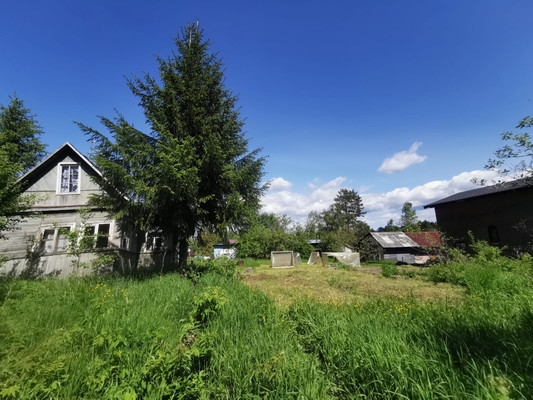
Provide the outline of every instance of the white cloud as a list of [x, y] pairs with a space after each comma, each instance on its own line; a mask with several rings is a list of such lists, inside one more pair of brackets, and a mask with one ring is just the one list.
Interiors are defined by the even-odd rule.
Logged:
[[[497, 177], [496, 173], [491, 171], [472, 171], [462, 173], [447, 180], [432, 181], [422, 185], [411, 188], [405, 187], [396, 188], [384, 193], [373, 193], [357, 190], [362, 199], [366, 214], [363, 219], [373, 229], [385, 226], [391, 218], [398, 224], [401, 214], [401, 208], [406, 201], [411, 202], [416, 210], [419, 220], [435, 221], [434, 209], [423, 209], [423, 206], [435, 201], [452, 195], [456, 193], [480, 187], [472, 182], [473, 178], [492, 180]], [[315, 181], [309, 185], [310, 193], [300, 193], [290, 190], [292, 184], [282, 178], [278, 178], [285, 190], [269, 190], [263, 198], [262, 203], [262, 212], [288, 215], [295, 222], [304, 224], [310, 211], [322, 211], [332, 204], [334, 198], [346, 180], [344, 177], [339, 177], [322, 184]]]
[[377, 171], [389, 174], [401, 171], [405, 169], [414, 164], [423, 162], [427, 157], [417, 154], [417, 151], [422, 144], [421, 142], [415, 142], [410, 148], [409, 150], [396, 153], [391, 157], [385, 159], [382, 164]]
[[292, 183], [286, 180], [281, 177], [276, 177], [278, 178], [274, 178], [269, 181], [269, 190], [274, 191], [288, 190], [289, 189], [293, 186]]
[[[299, 193], [289, 190], [292, 186], [291, 183], [282, 178], [276, 178], [271, 181], [276, 181], [276, 186], [271, 183], [271, 187], [262, 199], [262, 212], [278, 214], [284, 214], [292, 218], [294, 222], [305, 223], [308, 214], [312, 211], [322, 211], [330, 205], [341, 187], [346, 178], [342, 177], [338, 177], [330, 181], [320, 185], [316, 180], [308, 185], [312, 193]], [[275, 190], [271, 189], [275, 186]]]

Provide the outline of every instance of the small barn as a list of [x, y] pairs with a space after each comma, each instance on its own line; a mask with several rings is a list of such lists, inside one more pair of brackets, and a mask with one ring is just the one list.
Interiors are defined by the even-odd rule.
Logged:
[[455, 194], [424, 206], [424, 208], [434, 208], [439, 229], [449, 238], [453, 240], [453, 245], [459, 245], [468, 241], [469, 231], [476, 239], [485, 241], [493, 245], [522, 249], [530, 245], [533, 225], [533, 178], [526, 178], [489, 186], [485, 186], [475, 189]]
[[[416, 242], [410, 235], [414, 237], [424, 237], [429, 242], [437, 243], [434, 234], [427, 232], [412, 233], [396, 232], [371, 232], [361, 241], [360, 246], [364, 255], [367, 260], [388, 260], [410, 264], [424, 264], [429, 260], [429, 256], [424, 246]], [[434, 238], [432, 240], [426, 238]], [[440, 238], [438, 243], [440, 244]]]

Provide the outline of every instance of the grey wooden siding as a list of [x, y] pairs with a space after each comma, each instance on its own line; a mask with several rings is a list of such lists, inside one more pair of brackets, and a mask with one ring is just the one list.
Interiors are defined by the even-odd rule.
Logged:
[[25, 193], [36, 195], [36, 201], [34, 205], [35, 208], [58, 208], [65, 207], [82, 206], [86, 204], [91, 194], [96, 194], [101, 193], [99, 186], [93, 182], [83, 164], [80, 165], [80, 172], [79, 179], [80, 193], [72, 194], [58, 194], [59, 175], [58, 168], [61, 163], [75, 162], [69, 157], [67, 157], [59, 162], [36, 182], [27, 189]]
[[[82, 221], [81, 217], [78, 213], [74, 212], [54, 213], [44, 213], [38, 216], [27, 219], [20, 223], [17, 229], [9, 235], [9, 239], [0, 242], [0, 255], [15, 259], [27, 258], [28, 250], [28, 246], [31, 246], [32, 239], [40, 242], [45, 229], [52, 229], [55, 227], [71, 227], [71, 229], [81, 225]], [[114, 220], [109, 220], [104, 212], [93, 212], [86, 222], [88, 225], [103, 224], [110, 224], [109, 239], [109, 247], [117, 248], [120, 247], [120, 233]]]

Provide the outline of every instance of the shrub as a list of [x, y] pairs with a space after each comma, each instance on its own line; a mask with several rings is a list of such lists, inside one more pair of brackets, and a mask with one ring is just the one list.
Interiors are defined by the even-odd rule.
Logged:
[[207, 273], [212, 272], [230, 278], [235, 278], [237, 275], [237, 260], [224, 257], [213, 260], [210, 259], [206, 260], [200, 258], [198, 259], [194, 259], [187, 264], [187, 269], [184, 273], [185, 276], [194, 281], [198, 280], [199, 277]]
[[399, 271], [397, 265], [392, 263], [382, 264], [382, 275], [385, 277], [391, 277], [395, 275], [398, 275]]
[[435, 283], [449, 283], [461, 285], [464, 285], [464, 274], [465, 264], [452, 262], [445, 265], [436, 265], [429, 268], [428, 276], [429, 280]]
[[205, 325], [208, 321], [222, 309], [227, 300], [224, 290], [219, 287], [207, 287], [201, 294], [194, 299], [194, 305], [195, 307], [191, 314], [193, 322], [198, 323], [201, 325]]

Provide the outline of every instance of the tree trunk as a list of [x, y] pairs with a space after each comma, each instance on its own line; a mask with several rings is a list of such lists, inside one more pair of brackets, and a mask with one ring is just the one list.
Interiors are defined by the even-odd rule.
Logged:
[[185, 271], [186, 267], [187, 267], [188, 247], [188, 240], [185, 238], [180, 238], [178, 242], [178, 271]]

